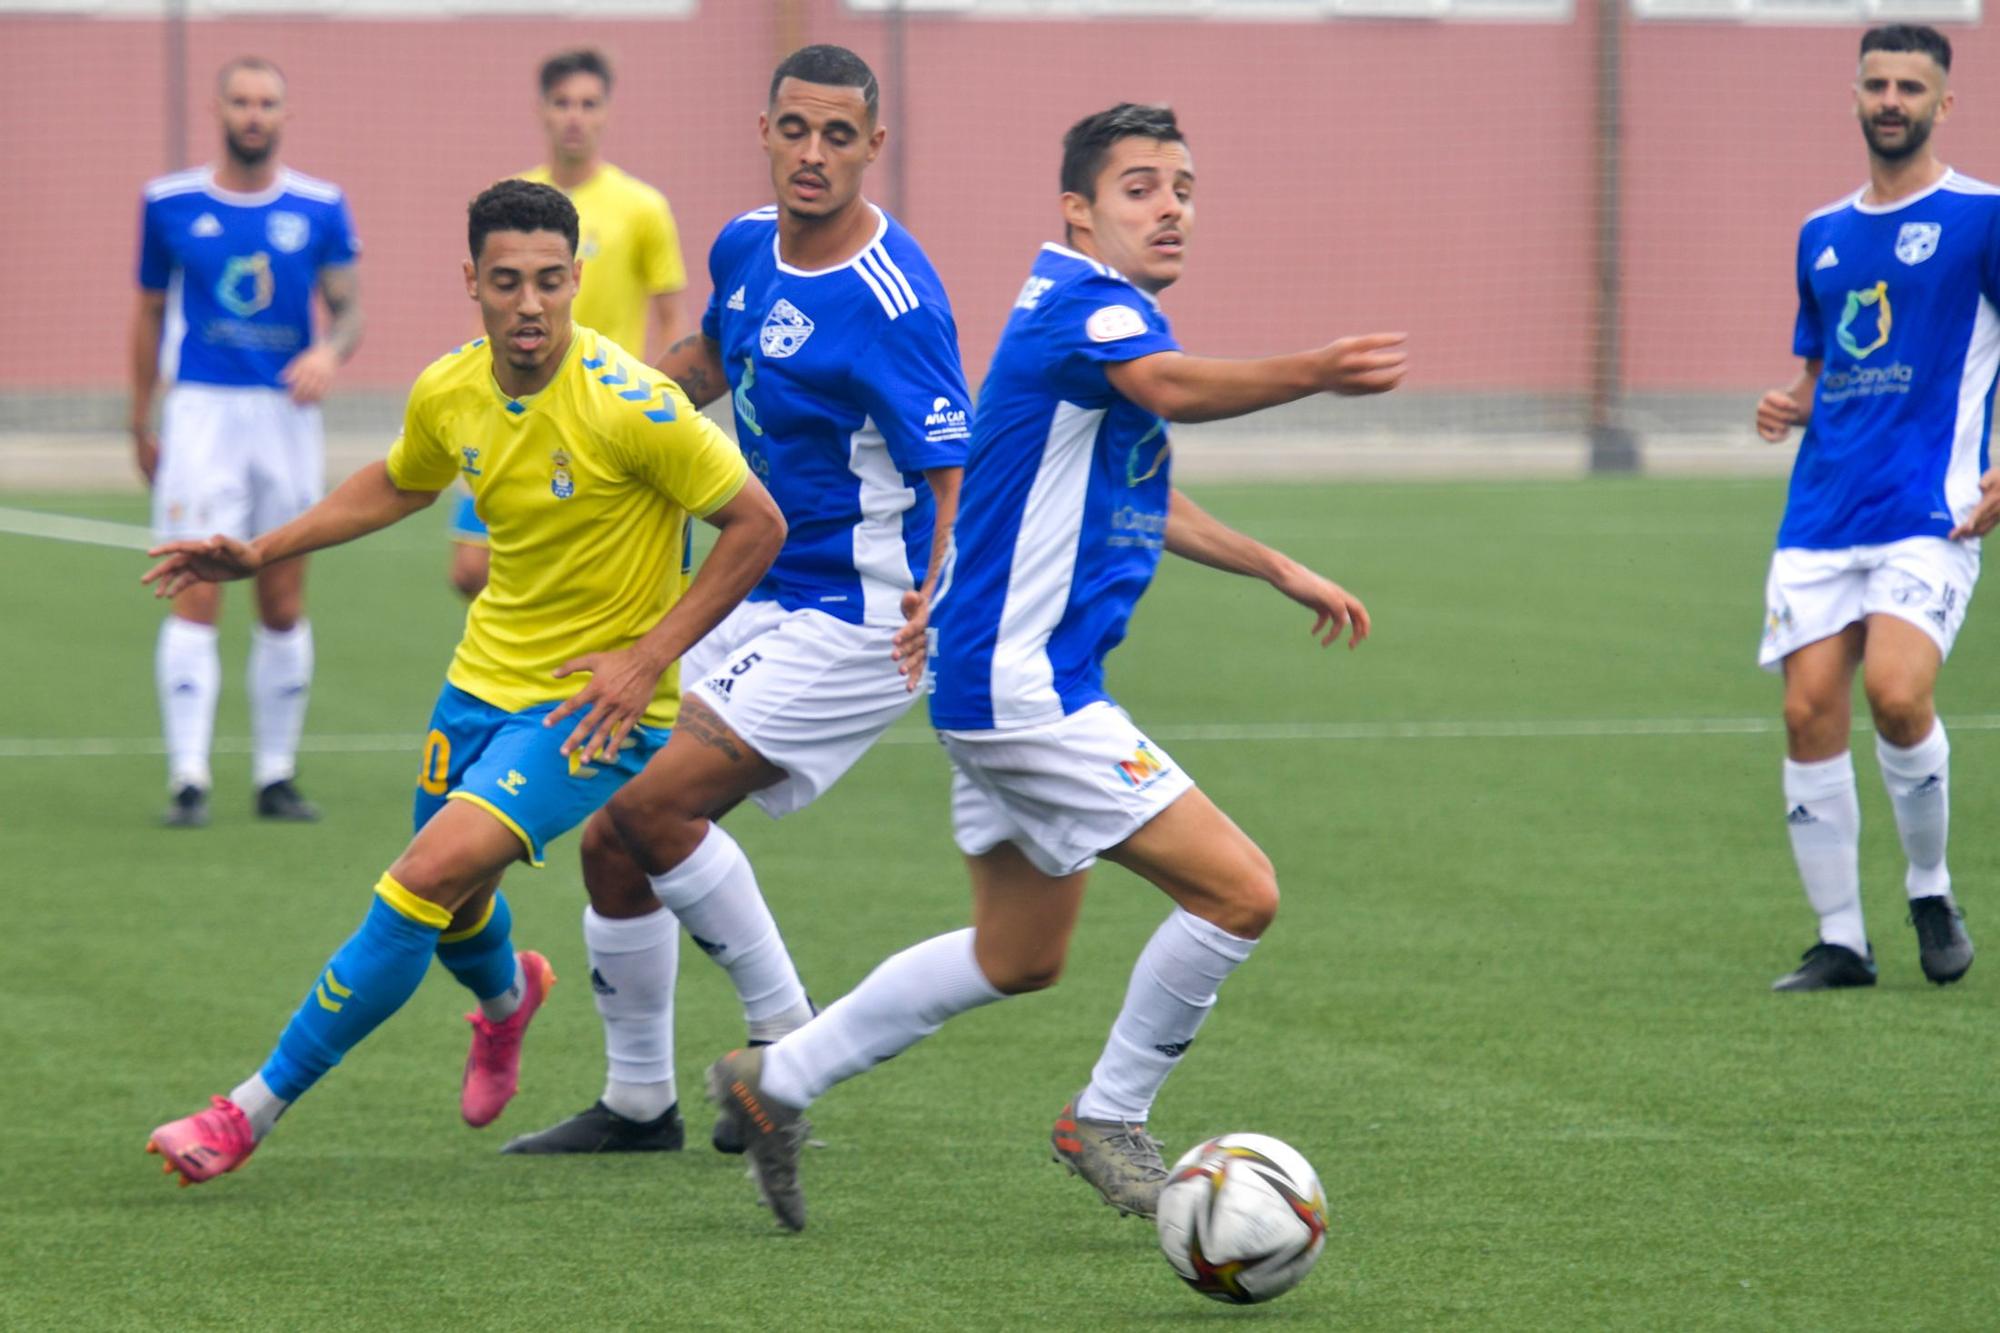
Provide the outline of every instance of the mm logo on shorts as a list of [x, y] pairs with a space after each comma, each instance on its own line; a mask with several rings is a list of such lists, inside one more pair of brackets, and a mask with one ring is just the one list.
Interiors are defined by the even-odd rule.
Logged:
[[1148, 742], [1142, 740], [1138, 744], [1131, 759], [1119, 761], [1114, 767], [1123, 782], [1132, 789], [1141, 790], [1168, 773], [1167, 766], [1157, 754], [1151, 750]]

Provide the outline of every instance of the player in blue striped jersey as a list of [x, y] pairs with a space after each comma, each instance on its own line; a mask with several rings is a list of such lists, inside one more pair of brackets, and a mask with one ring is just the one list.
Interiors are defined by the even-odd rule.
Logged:
[[1372, 335], [1289, 356], [1231, 362], [1183, 354], [1156, 299], [1180, 275], [1194, 219], [1192, 158], [1170, 110], [1124, 104], [1079, 122], [1067, 135], [1061, 176], [1066, 245], [1044, 245], [1013, 308], [980, 397], [951, 569], [937, 598], [933, 720], [955, 767], [951, 817], [973, 882], [973, 927], [929, 940], [888, 959], [848, 995], [765, 1051], [732, 1052], [709, 1071], [709, 1091], [758, 1131], [749, 1148], [765, 1200], [784, 1226], [804, 1226], [796, 1147], [802, 1109], [829, 1087], [905, 1050], [960, 1011], [1052, 984], [1062, 969], [1090, 866], [1101, 855], [1152, 881], [1177, 904], [1141, 953], [1124, 1004], [1088, 1085], [1062, 1112], [1052, 1138], [1056, 1154], [1120, 1211], [1151, 1216], [1166, 1169], [1145, 1124], [1157, 1090], [1190, 1044], [1226, 976], [1247, 957], [1277, 910], [1276, 877], [1268, 859], [1110, 699], [1101, 669], [1164, 552], [1264, 581], [1314, 612], [1314, 634], [1329, 645], [1350, 627], [1354, 644], [1368, 633], [1366, 608], [1338, 585], [1213, 519], [1171, 486], [1168, 422], [1227, 418], [1318, 393], [1380, 393], [1403, 377], [1402, 335]]
[[1950, 748], [1932, 697], [1937, 676], [1960, 628], [1980, 572], [1979, 537], [1992, 525], [1991, 506], [1981, 507], [2000, 351], [2000, 192], [1938, 162], [1929, 136], [1951, 111], [1950, 44], [1932, 28], [1891, 24], [1864, 35], [1854, 97], [1871, 165], [1869, 185], [1806, 219], [1798, 241], [1795, 349], [1805, 367], [1792, 386], [1765, 394], [1757, 409], [1758, 431], [1774, 442], [1805, 425], [1767, 583], [1761, 665], [1783, 673], [1788, 744], [1782, 782], [1790, 841], [1820, 933], [1799, 967], [1773, 984], [1784, 992], [1873, 985], [1877, 976], [1859, 899], [1859, 810], [1849, 742], [1853, 678], [1859, 668], [1877, 732], [1876, 753], [1908, 863], [1905, 885], [1924, 974], [1939, 985], [1956, 981], [1974, 958], [1946, 864]]
[[[146, 186], [138, 269], [139, 300], [133, 326], [131, 426], [139, 469], [152, 487], [154, 536], [161, 542], [223, 533], [245, 542], [296, 517], [319, 499], [323, 484], [323, 429], [319, 407], [337, 368], [359, 345], [361, 318], [355, 263], [360, 248], [340, 189], [281, 166], [278, 155], [286, 111], [284, 77], [270, 61], [243, 56], [218, 73], [215, 109], [224, 134], [219, 163], [160, 178]], [[257, 614], [248, 669], [258, 814], [295, 821], [318, 817], [292, 784], [314, 658], [304, 602], [304, 558], [261, 570], [256, 579]], [[222, 605], [218, 587], [202, 583], [175, 596], [155, 651], [172, 797], [165, 823], [193, 828], [207, 823], [212, 729], [221, 676], [216, 627]], [[167, 384], [157, 441], [151, 427], [153, 400], [160, 383]], [[316, 291], [330, 317], [316, 335], [312, 309]]]
[[[802, 808], [827, 790], [913, 703], [922, 672], [927, 603], [947, 538], [970, 429], [954, 319], [942, 285], [916, 240], [862, 194], [863, 174], [884, 143], [875, 77], [862, 60], [840, 47], [812, 46], [788, 56], [775, 71], [761, 128], [777, 200], [724, 226], [708, 255], [712, 291], [700, 333], [678, 342], [659, 363], [699, 406], [731, 393], [740, 448], [785, 515], [790, 535], [765, 580], [682, 660], [683, 704], [674, 740], [585, 830], [586, 933], [611, 1070], [602, 1099], [576, 1116], [509, 1146], [516, 1153], [635, 1151], [680, 1147], [683, 1135], [673, 1076], [671, 1005], [678, 946], [676, 918], [735, 982], [753, 1042], [776, 1039], [810, 1015], [805, 995], [743, 851], [713, 819], [748, 798], [775, 819]], [[741, 1133], [724, 1115], [712, 1141], [723, 1151], [740, 1151]]]

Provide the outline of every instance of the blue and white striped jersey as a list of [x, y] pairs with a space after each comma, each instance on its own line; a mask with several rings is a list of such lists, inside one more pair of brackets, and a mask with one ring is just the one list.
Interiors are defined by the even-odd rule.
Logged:
[[1793, 349], [1800, 357], [1824, 360], [1811, 417], [1797, 457], [1778, 546], [1831, 550], [1947, 533], [1978, 501], [1978, 478], [1987, 465], [2000, 336], [2000, 190], [1949, 171], [1935, 187], [1884, 207], [1865, 205], [1860, 191], [1808, 217], [1801, 228], [1797, 264], [1799, 304]]
[[157, 178], [145, 188], [137, 280], [142, 288], [168, 293], [159, 365], [163, 380], [221, 385], [281, 388], [280, 371], [312, 342], [312, 300], [321, 268], [352, 263], [360, 250], [344, 196], [337, 186], [285, 168], [269, 189], [252, 195], [221, 190], [206, 167]]
[[1103, 659], [1123, 638], [1131, 612], [1153, 576], [1164, 547], [1170, 491], [1170, 442], [1164, 420], [1117, 394], [1104, 366], [1179, 348], [1155, 299], [1112, 269], [1063, 246], [1044, 244], [1006, 325], [981, 393], [954, 537], [954, 563], [932, 614], [937, 630], [932, 720], [942, 730], [987, 730], [1043, 724], [1105, 699]]
[[915, 239], [884, 212], [873, 240], [852, 261], [812, 273], [781, 262], [775, 206], [744, 214], [723, 227], [708, 255], [713, 288], [702, 331], [717, 344], [731, 385], [740, 448], [785, 515], [790, 532], [783, 549], [750, 600], [775, 600], [789, 609], [814, 608], [853, 624], [901, 624], [901, 596], [926, 578], [936, 510], [923, 470], [964, 465], [969, 434], [969, 404], [951, 311], [942, 284]]

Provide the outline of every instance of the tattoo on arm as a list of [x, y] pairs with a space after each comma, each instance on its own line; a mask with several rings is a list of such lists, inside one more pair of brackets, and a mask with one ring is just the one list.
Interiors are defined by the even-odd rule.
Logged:
[[354, 265], [338, 265], [321, 271], [320, 291], [331, 317], [324, 338], [343, 362], [352, 356], [360, 341], [363, 323], [360, 303], [358, 273]]
[[719, 350], [714, 342], [699, 330], [671, 344], [658, 366], [675, 378], [692, 403], [700, 407], [722, 396], [722, 388], [717, 384], [711, 367], [719, 364]]

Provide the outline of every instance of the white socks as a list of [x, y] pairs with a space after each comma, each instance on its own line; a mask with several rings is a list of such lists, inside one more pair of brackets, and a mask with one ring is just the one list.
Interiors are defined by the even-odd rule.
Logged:
[[476, 999], [483, 1017], [490, 1022], [504, 1022], [519, 1010], [524, 998], [524, 993], [518, 954], [512, 957], [514, 968], [513, 978], [508, 987], [492, 997]]
[[794, 1107], [804, 1107], [836, 1083], [859, 1074], [915, 1044], [957, 1014], [1003, 998], [980, 971], [973, 954], [973, 930], [968, 928], [924, 941], [885, 960], [854, 989], [799, 1030], [779, 1040], [766, 1051], [760, 1081], [764, 1093]]
[[156, 679], [168, 759], [169, 785], [174, 790], [191, 785], [206, 790], [212, 785], [210, 756], [215, 710], [221, 681], [217, 628], [170, 615], [163, 620], [156, 647]]
[[1860, 817], [1851, 753], [1845, 752], [1828, 760], [1805, 763], [1784, 760], [1783, 785], [1790, 839], [1807, 898], [1820, 920], [1821, 941], [1843, 946], [1865, 957], [1869, 950], [1860, 901], [1858, 864]]
[[587, 906], [584, 913], [584, 934], [592, 967], [591, 980], [596, 1006], [604, 1024], [608, 1077], [603, 1103], [616, 1113], [634, 1121], [653, 1121], [676, 1101], [672, 1001], [678, 968], [679, 925], [672, 912], [663, 910], [628, 919], [605, 918]]
[[253, 626], [248, 675], [254, 745], [253, 778], [257, 790], [295, 776], [296, 755], [306, 712], [314, 658], [311, 624], [302, 618], [288, 631], [273, 631], [260, 624]]
[[251, 1127], [256, 1140], [260, 1141], [267, 1134], [290, 1104], [276, 1095], [265, 1082], [260, 1072], [253, 1075], [229, 1094], [228, 1098], [243, 1112]]
[[773, 918], [760, 893], [753, 870], [739, 845], [718, 825], [712, 823], [705, 838], [687, 859], [663, 874], [648, 877], [654, 893], [687, 930], [695, 943], [728, 973], [740, 999], [753, 1039], [763, 1039], [759, 1024], [773, 1025], [778, 1033], [791, 1030], [809, 1011], [805, 993]]
[[1143, 1125], [1160, 1087], [1191, 1042], [1215, 1002], [1219, 985], [1253, 950], [1257, 941], [1237, 937], [1177, 907], [1149, 940], [1134, 969], [1123, 1006], [1086, 1088], [1076, 1103], [1076, 1116], [1085, 1119]]
[[1909, 863], [1905, 887], [1910, 898], [1949, 894], [1952, 883], [1945, 862], [1948, 827], [1949, 743], [1941, 720], [1925, 739], [1908, 748], [1893, 746], [1878, 735], [1875, 750], [1892, 807], [1901, 842]]

